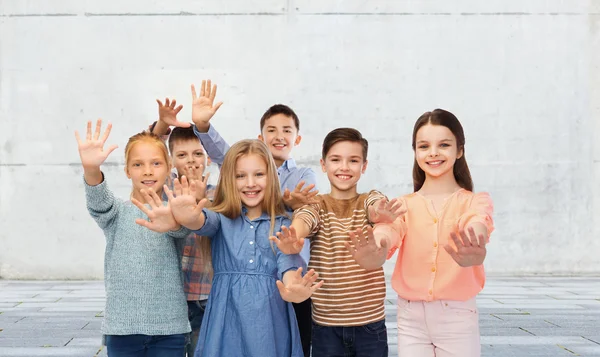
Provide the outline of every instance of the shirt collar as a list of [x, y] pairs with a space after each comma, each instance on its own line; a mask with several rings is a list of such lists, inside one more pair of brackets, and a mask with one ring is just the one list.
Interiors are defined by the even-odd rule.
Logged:
[[281, 165], [280, 169], [285, 169], [286, 171], [290, 171], [296, 168], [297, 167], [296, 164], [295, 160], [293, 158], [289, 158]]

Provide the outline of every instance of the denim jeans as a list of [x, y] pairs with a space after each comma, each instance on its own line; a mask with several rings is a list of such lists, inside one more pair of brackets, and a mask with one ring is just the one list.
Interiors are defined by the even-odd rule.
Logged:
[[348, 327], [336, 326], [324, 326], [313, 323], [312, 332], [312, 357], [388, 357], [387, 331], [384, 320], [376, 322], [361, 326]]
[[146, 335], [136, 334], [134, 335], [107, 335], [106, 338], [107, 353], [109, 357], [180, 357], [185, 353], [186, 334], [180, 334], [159, 336], [159, 335], [152, 336]]
[[199, 334], [200, 329], [204, 314], [206, 306], [207, 300], [203, 300], [199, 301], [188, 301], [188, 316], [192, 330], [190, 334], [189, 339], [186, 346], [186, 353], [187, 357], [193, 357], [197, 345]]

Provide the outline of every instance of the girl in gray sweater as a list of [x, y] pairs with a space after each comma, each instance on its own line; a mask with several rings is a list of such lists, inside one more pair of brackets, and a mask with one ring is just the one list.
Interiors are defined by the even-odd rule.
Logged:
[[[109, 357], [128, 356], [184, 356], [185, 340], [190, 328], [188, 321], [186, 298], [184, 294], [180, 259], [183, 240], [191, 232], [176, 222], [167, 203], [161, 200], [163, 187], [170, 171], [167, 147], [160, 138], [148, 132], [139, 133], [130, 138], [125, 149], [126, 166], [125, 171], [133, 186], [130, 202], [116, 199], [108, 187], [100, 166], [117, 146], [113, 145], [104, 150], [104, 145], [110, 133], [111, 123], [101, 136], [102, 121], [98, 119], [94, 134], [90, 120], [87, 125], [87, 134], [84, 140], [75, 132], [84, 173], [86, 198], [88, 211], [103, 231], [106, 239], [104, 267], [106, 298], [106, 306], [101, 330]], [[151, 210], [147, 209], [140, 201], [149, 202]]]

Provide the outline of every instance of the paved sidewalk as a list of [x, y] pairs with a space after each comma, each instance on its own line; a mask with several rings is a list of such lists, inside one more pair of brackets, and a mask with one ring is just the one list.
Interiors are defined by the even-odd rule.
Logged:
[[[549, 357], [572, 356], [600, 356], [600, 277], [489, 277], [485, 290], [478, 297], [480, 317], [483, 356], [542, 356]], [[104, 306], [104, 287], [102, 281], [0, 281], [0, 357], [16, 356], [23, 357], [43, 356], [80, 357], [106, 356], [105, 348], [101, 346], [99, 330]], [[388, 298], [386, 303], [390, 351], [390, 356], [397, 356], [397, 342], [395, 321], [396, 309], [396, 295], [388, 288]]]

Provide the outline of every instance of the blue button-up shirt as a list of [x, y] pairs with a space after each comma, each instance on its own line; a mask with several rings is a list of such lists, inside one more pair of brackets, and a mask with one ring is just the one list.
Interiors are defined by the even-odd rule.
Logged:
[[[315, 184], [316, 189], [316, 174], [312, 169], [304, 167], [298, 167], [294, 159], [289, 158], [277, 169], [282, 193], [287, 189], [292, 192], [301, 181], [305, 181], [305, 185]], [[220, 166], [223, 162], [226, 153], [230, 147], [217, 131], [212, 124], [206, 133], [199, 132], [196, 126], [193, 127], [194, 132], [201, 142], [211, 160]], [[307, 264], [310, 256], [310, 241], [306, 238], [303, 250], [300, 254]]]

